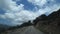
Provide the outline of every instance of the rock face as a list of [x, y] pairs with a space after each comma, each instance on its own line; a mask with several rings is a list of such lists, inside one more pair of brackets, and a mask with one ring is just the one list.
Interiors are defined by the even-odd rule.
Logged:
[[35, 26], [36, 26], [36, 28], [43, 32], [45, 32], [45, 34], [60, 34], [60, 10], [59, 10], [57, 11], [56, 11], [47, 16], [45, 15], [44, 14], [38, 17], [33, 21]]

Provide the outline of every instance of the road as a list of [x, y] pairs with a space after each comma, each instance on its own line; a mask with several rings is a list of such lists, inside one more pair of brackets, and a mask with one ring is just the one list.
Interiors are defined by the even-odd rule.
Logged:
[[32, 26], [29, 26], [27, 27], [21, 29], [21, 28], [11, 31], [8, 31], [2, 34], [42, 34], [44, 33], [38, 30]]

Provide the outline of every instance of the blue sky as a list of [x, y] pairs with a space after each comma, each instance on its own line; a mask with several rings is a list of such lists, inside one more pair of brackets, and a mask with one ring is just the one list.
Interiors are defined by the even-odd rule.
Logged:
[[35, 10], [35, 7], [40, 8], [36, 5], [34, 5], [26, 0], [20, 0], [18, 1], [14, 0], [12, 1], [16, 1], [16, 3], [17, 5], [24, 4], [24, 9], [27, 10], [32, 10], [30, 11]]
[[60, 9], [60, 0], [0, 0], [0, 24], [13, 25], [19, 25], [23, 23], [23, 22], [27, 22], [29, 20], [33, 20], [37, 17], [43, 14], [47, 15], [47, 16], [53, 12], [54, 11], [58, 11], [56, 10]]
[[2, 9], [0, 9], [0, 14], [4, 14], [6, 12]]
[[16, 4], [21, 5], [19, 4], [24, 4], [24, 9], [29, 10], [33, 10], [35, 6], [35, 4], [34, 6], [31, 2], [30, 4], [27, 0], [20, 0], [22, 1], [17, 1]]

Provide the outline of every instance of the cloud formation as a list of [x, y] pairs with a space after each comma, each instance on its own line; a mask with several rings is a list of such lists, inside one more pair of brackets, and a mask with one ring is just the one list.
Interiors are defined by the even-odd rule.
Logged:
[[28, 2], [29, 2], [40, 7], [40, 9], [38, 11], [40, 14], [42, 11], [43, 15], [45, 13], [49, 13], [46, 15], [48, 15], [54, 11], [58, 10], [59, 8], [60, 10], [60, 3], [59, 5], [60, 2], [58, 3], [59, 0], [28, 0]]
[[[36, 7], [35, 9], [37, 10], [35, 12], [34, 11], [26, 10], [24, 9], [24, 4], [17, 5], [15, 1], [12, 1], [12, 0], [0, 0], [0, 7], [1, 9], [5, 10], [5, 13], [1, 15], [0, 13], [0, 19], [3, 19], [3, 20], [0, 20], [0, 23], [4, 24], [3, 23], [8, 25], [11, 25], [12, 24], [12, 25], [22, 24], [23, 22], [27, 22], [28, 20], [34, 20], [36, 17], [40, 16], [41, 14], [46, 14], [46, 15], [49, 15], [52, 12], [58, 10], [60, 8], [60, 5], [56, 3], [56, 1], [55, 0], [27, 0], [29, 3], [32, 3], [33, 5], [36, 5], [39, 6], [39, 9]], [[3, 22], [3, 20], [6, 20]], [[54, 7], [52, 8], [52, 7]], [[16, 0], [17, 1], [17, 0]], [[19, 1], [19, 0], [18, 0]], [[6, 23], [5, 23], [6, 22]], [[7, 23], [8, 22], [8, 23]]]
[[[5, 22], [9, 22], [8, 21], [8, 20], [11, 21], [11, 22], [11, 24], [10, 23], [10, 22], [6, 24], [8, 25], [9, 23], [11, 26], [12, 23], [13, 25], [20, 24], [29, 20], [33, 20], [37, 15], [36, 13], [26, 10], [24, 10], [24, 5], [23, 4], [17, 5], [15, 1], [14, 3], [12, 0], [5, 0], [3, 5], [5, 5], [1, 7], [0, 5], [0, 9], [1, 8], [5, 10], [5, 13], [2, 15], [0, 15], [0, 18], [7, 20], [7, 21]], [[9, 1], [9, 2], [8, 3], [8, 1]], [[7, 3], [6, 4], [6, 2], [7, 2]], [[3, 24], [3, 21], [2, 22]]]

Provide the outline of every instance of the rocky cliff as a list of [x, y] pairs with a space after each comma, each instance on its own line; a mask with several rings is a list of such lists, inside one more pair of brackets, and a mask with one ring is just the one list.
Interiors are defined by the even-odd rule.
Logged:
[[43, 32], [45, 32], [45, 34], [60, 34], [60, 10], [56, 11], [47, 16], [45, 15], [44, 14], [36, 18], [33, 22], [34, 22], [34, 26], [36, 26], [36, 28]]

